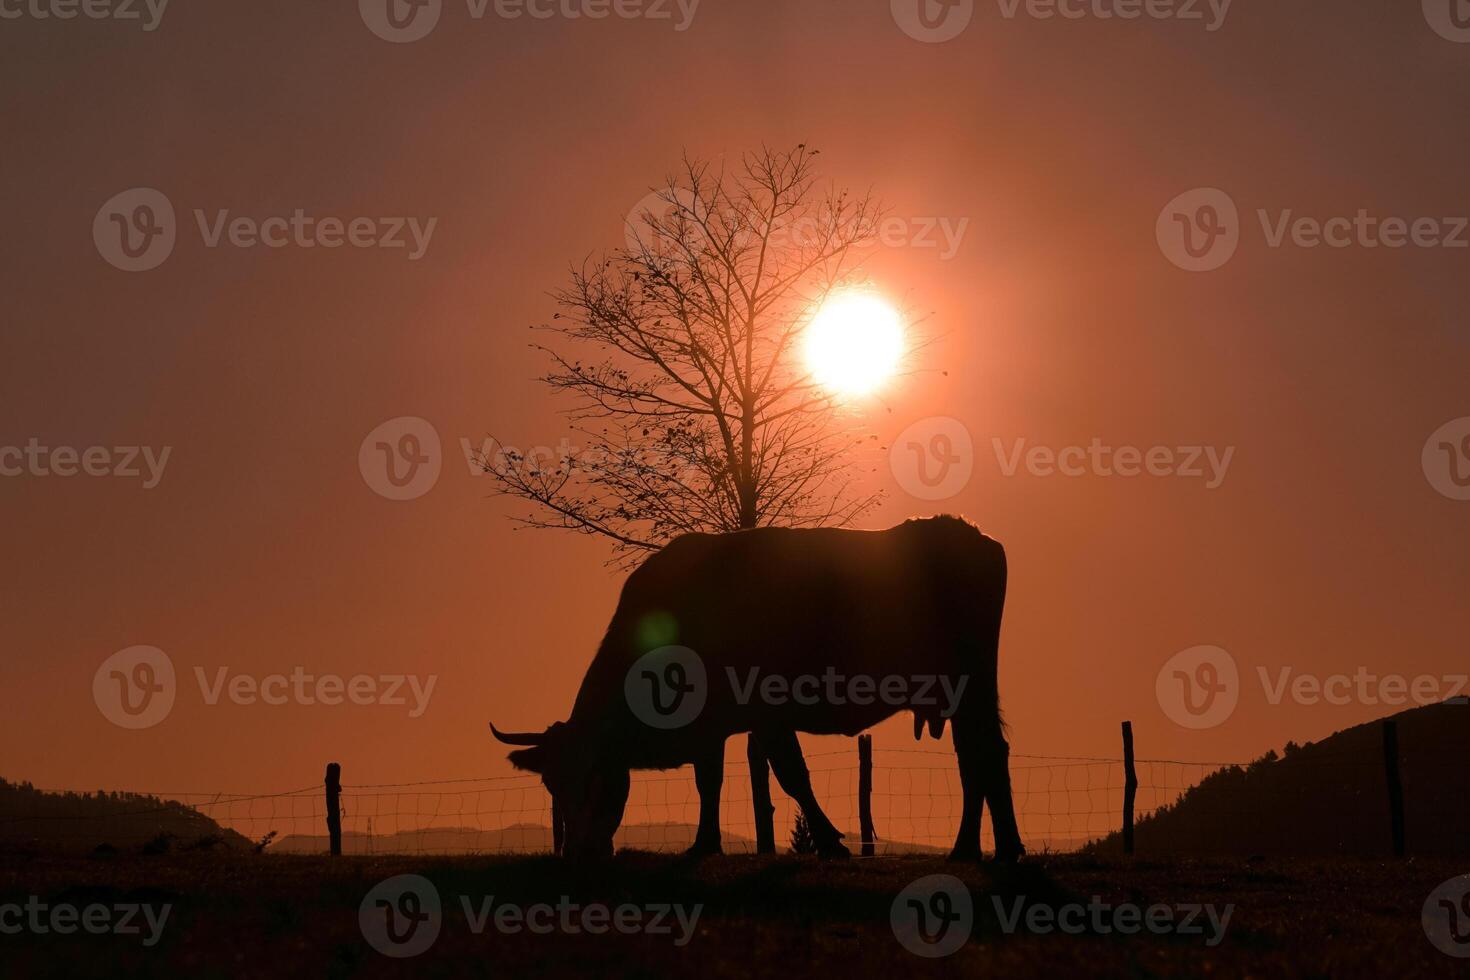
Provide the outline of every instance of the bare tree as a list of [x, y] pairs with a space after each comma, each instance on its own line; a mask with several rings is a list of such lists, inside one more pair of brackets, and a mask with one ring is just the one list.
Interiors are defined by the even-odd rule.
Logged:
[[560, 311], [541, 329], [559, 335], [559, 344], [536, 344], [553, 362], [543, 383], [569, 396], [572, 428], [587, 445], [552, 458], [498, 445], [495, 455], [480, 460], [502, 492], [535, 505], [517, 519], [526, 526], [558, 528], [602, 536], [614, 542], [614, 560], [628, 566], [680, 533], [731, 531], [769, 525], [797, 527], [845, 525], [877, 503], [878, 495], [855, 492], [852, 451], [863, 437], [844, 423], [838, 397], [816, 385], [801, 362], [799, 344], [804, 328], [827, 295], [853, 283], [863, 245], [875, 237], [881, 213], [870, 197], [819, 188], [813, 163], [819, 152], [801, 145], [788, 152], [767, 150], [747, 155], [730, 173], [687, 158], [680, 172], [651, 196], [658, 202], [634, 218], [627, 247], [573, 269], [569, 286], [553, 294]]

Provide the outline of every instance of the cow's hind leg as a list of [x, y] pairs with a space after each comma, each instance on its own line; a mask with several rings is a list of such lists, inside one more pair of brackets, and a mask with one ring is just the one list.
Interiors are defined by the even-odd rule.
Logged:
[[998, 717], [976, 717], [972, 715], [955, 715], [952, 728], [963, 790], [963, 809], [952, 860], [977, 860], [980, 856], [980, 831], [984, 802], [990, 802], [992, 824], [995, 835], [997, 860], [1012, 861], [1024, 855], [1013, 806], [1008, 768], [1009, 748]]
[[841, 842], [843, 836], [830, 821], [820, 807], [811, 788], [809, 773], [804, 761], [797, 736], [792, 730], [762, 732], [760, 739], [768, 754], [772, 768], [782, 788], [801, 808], [819, 855], [830, 858], [850, 858], [850, 852]]
[[692, 856], [696, 856], [721, 853], [722, 843], [719, 822], [719, 808], [724, 768], [723, 764], [724, 746], [722, 741], [703, 753], [694, 763], [696, 785], [700, 799], [700, 809], [699, 824], [694, 843], [687, 853]]
[[995, 839], [995, 856], [998, 861], [1016, 861], [1026, 853], [1019, 834], [1013, 803], [1009, 773], [1009, 746], [997, 722], [994, 732], [988, 736], [982, 754], [986, 798], [990, 805], [991, 818]]
[[979, 860], [981, 856], [980, 831], [985, 795], [985, 768], [983, 754], [983, 733], [972, 717], [957, 716], [952, 719], [951, 730], [958, 762], [962, 791], [962, 811], [957, 837], [949, 859], [958, 861]]

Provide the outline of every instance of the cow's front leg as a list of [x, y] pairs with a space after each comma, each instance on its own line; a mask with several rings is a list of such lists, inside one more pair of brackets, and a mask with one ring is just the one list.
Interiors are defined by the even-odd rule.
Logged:
[[723, 779], [724, 744], [720, 741], [696, 759], [694, 764], [696, 785], [700, 796], [700, 809], [699, 824], [694, 843], [687, 853], [693, 856], [721, 853], [722, 848], [719, 821], [719, 808]]

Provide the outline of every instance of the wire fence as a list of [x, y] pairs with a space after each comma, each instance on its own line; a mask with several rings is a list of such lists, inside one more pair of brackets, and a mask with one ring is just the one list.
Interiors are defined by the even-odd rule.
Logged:
[[[1410, 730], [1402, 747], [1394, 718], [1340, 732], [1327, 744], [1288, 747], [1251, 763], [1134, 759], [1131, 722], [1122, 723], [1123, 757], [1010, 754], [1009, 767], [1016, 815], [1023, 841], [1031, 851], [1068, 852], [1107, 837], [1104, 847], [1132, 851], [1155, 853], [1405, 853], [1411, 840], [1416, 853], [1470, 853], [1470, 827], [1459, 817], [1470, 810], [1470, 769], [1464, 766], [1462, 714], [1447, 714]], [[346, 854], [478, 854], [550, 852], [553, 848], [551, 799], [537, 776], [528, 774], [391, 783], [338, 784], [339, 770], [330, 766], [326, 782], [272, 794], [124, 793], [56, 795], [0, 781], [0, 846], [173, 850], [224, 845], [285, 854], [327, 854], [334, 829]], [[813, 791], [827, 815], [857, 853], [864, 801], [874, 821], [876, 854], [944, 852], [954, 843], [964, 801], [955, 756], [949, 749], [878, 748], [862, 735], [856, 748], [806, 753]], [[694, 841], [700, 798], [689, 766], [672, 772], [634, 772], [616, 846], [655, 851], [682, 851]], [[724, 848], [730, 854], [755, 851], [756, 825], [749, 768], [743, 759], [726, 763], [720, 811]], [[772, 792], [776, 846], [790, 847], [798, 809], [782, 793]], [[982, 847], [994, 850], [988, 819], [982, 825]]]
[[[345, 854], [457, 854], [532, 853], [552, 851], [551, 801], [538, 776], [528, 774], [387, 784], [344, 782], [341, 788], [342, 847]], [[268, 795], [179, 793], [112, 794], [108, 813], [0, 812], [0, 839], [60, 840], [73, 846], [126, 846], [167, 838], [162, 847], [214, 846], [215, 825], [240, 836], [229, 842], [261, 844], [271, 853], [327, 853], [326, 797], [320, 784]], [[1119, 829], [1124, 802], [1125, 771], [1122, 758], [1010, 755], [1014, 803], [1022, 836], [1030, 850], [1070, 851]], [[953, 751], [876, 748], [872, 769], [872, 800], [877, 854], [947, 851], [953, 843], [962, 809], [961, 785]], [[691, 768], [633, 773], [628, 803], [616, 841], [618, 847], [678, 852], [693, 843], [700, 801]], [[829, 751], [806, 755], [816, 799], [856, 853], [859, 834], [859, 770], [857, 752]], [[1177, 800], [1182, 792], [1227, 763], [1137, 759], [1139, 783], [1135, 812], [1141, 817]], [[755, 826], [749, 771], [744, 761], [727, 762], [720, 811], [726, 853], [754, 852]], [[777, 848], [787, 849], [799, 808], [773, 786]], [[982, 844], [989, 849], [994, 842], [986, 819]]]

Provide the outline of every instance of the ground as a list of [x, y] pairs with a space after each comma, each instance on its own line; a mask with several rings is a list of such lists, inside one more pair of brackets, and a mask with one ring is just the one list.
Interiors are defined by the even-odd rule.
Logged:
[[[693, 861], [663, 855], [623, 854], [605, 866], [580, 870], [551, 857], [416, 858], [398, 857], [329, 858], [231, 853], [188, 853], [174, 855], [59, 858], [8, 854], [0, 864], [0, 903], [89, 906], [172, 905], [156, 946], [145, 948], [145, 935], [0, 934], [0, 975], [8, 977], [385, 977], [698, 976], [706, 980], [768, 976], [899, 977], [926, 970], [976, 977], [1082, 976], [1439, 977], [1462, 975], [1466, 964], [1434, 949], [1421, 926], [1420, 909], [1435, 886], [1467, 870], [1455, 861], [1093, 859], [1080, 855], [1035, 856], [1014, 867], [951, 864], [928, 856], [823, 862], [803, 857], [719, 857]], [[1007, 910], [1022, 895], [1028, 906], [1104, 903], [1235, 906], [1221, 942], [1206, 946], [1212, 928], [1202, 914], [1203, 934], [1074, 934], [1002, 931], [994, 900]], [[640, 923], [652, 923], [654, 905], [703, 906], [686, 944], [678, 945], [682, 927], [671, 914], [664, 919], [672, 934], [498, 932], [492, 919], [478, 934], [471, 926], [489, 895], [495, 905], [637, 904]], [[889, 915], [900, 892], [913, 881], [932, 874], [958, 875], [973, 893], [977, 920], [967, 942], [947, 957], [924, 962], [897, 940]], [[379, 882], [409, 873], [431, 880], [445, 910], [438, 938], [427, 951], [409, 961], [385, 957], [365, 940], [358, 909]]]

